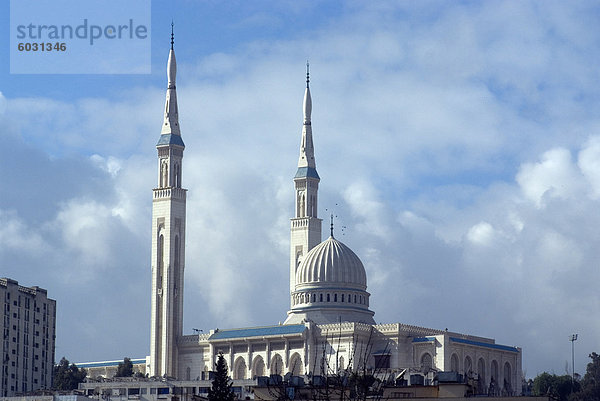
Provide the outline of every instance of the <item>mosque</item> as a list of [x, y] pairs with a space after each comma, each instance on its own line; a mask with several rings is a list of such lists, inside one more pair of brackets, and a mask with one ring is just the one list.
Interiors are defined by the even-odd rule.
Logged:
[[[376, 324], [369, 306], [370, 294], [367, 289], [367, 275], [361, 259], [347, 246], [335, 238], [332, 226], [326, 239], [322, 242], [322, 221], [318, 213], [318, 193], [320, 178], [317, 172], [311, 122], [312, 106], [308, 70], [303, 105], [303, 121], [297, 171], [293, 179], [295, 193], [289, 203], [294, 205], [290, 228], [290, 304], [285, 323], [271, 326], [213, 330], [207, 333], [183, 335], [183, 296], [185, 261], [186, 209], [186, 190], [182, 185], [184, 143], [178, 120], [178, 110], [176, 90], [176, 62], [172, 38], [167, 67], [168, 84], [163, 124], [157, 146], [157, 182], [153, 190], [152, 231], [151, 347], [149, 356], [136, 362], [136, 368], [149, 377], [170, 378], [202, 393], [200, 382], [207, 384], [219, 353], [225, 356], [234, 384], [255, 385], [257, 378], [273, 375], [287, 375], [304, 377], [325, 376], [346, 370], [363, 370], [409, 384], [426, 384], [442, 373], [459, 381], [476, 378], [478, 393], [516, 395], [521, 381], [521, 348], [497, 344], [494, 339], [398, 323]], [[105, 365], [80, 364], [88, 369], [91, 377], [109, 368]], [[96, 383], [85, 383], [84, 388], [92, 389]]]

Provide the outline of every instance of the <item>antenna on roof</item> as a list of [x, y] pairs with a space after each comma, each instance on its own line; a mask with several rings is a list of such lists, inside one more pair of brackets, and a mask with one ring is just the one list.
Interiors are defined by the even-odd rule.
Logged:
[[[339, 217], [333, 213], [335, 212], [331, 211], [330, 218], [330, 236], [333, 237], [334, 237], [334, 233], [333, 235], [334, 229], [334, 218], [335, 218]], [[327, 209], [326, 207], [326, 212], [330, 210], [328, 208]], [[337, 202], [334, 206], [338, 206]]]
[[334, 217], [333, 213], [331, 213], [331, 217], [330, 230], [330, 234], [333, 239], [334, 236], [333, 234], [334, 230]]

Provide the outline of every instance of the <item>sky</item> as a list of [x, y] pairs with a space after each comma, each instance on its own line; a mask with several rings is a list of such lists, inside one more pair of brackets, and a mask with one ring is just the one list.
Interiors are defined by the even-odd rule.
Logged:
[[73, 362], [145, 357], [149, 352], [151, 211], [152, 189], [156, 184], [156, 148], [163, 116], [171, 20], [174, 24], [180, 124], [185, 145], [182, 185], [188, 189], [184, 305], [184, 331], [269, 325], [285, 320], [289, 304], [289, 222], [294, 210], [294, 177], [299, 153], [306, 61], [310, 60], [313, 134], [320, 182], [319, 216], [326, 221], [332, 211], [336, 216], [336, 237], [354, 250], [365, 266], [376, 322], [398, 322], [494, 338], [497, 343], [522, 347], [524, 376], [572, 372], [570, 334], [577, 333], [574, 371], [583, 374], [591, 352], [600, 352], [600, 6], [597, 2], [523, 1], [242, 1], [177, 0], [151, 2], [151, 74], [9, 74], [9, 2], [0, 5], [0, 24], [5, 41], [0, 41], [0, 136], [4, 151], [0, 160], [0, 276], [12, 278], [25, 286], [41, 286], [57, 303], [56, 360], [64, 356]]

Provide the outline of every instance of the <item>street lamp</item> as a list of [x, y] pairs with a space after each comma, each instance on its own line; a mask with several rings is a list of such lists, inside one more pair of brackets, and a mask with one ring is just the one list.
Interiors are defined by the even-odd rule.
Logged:
[[574, 361], [574, 342], [577, 340], [578, 334], [573, 334], [570, 336], [570, 340], [572, 343], [572, 388], [573, 388], [575, 380]]

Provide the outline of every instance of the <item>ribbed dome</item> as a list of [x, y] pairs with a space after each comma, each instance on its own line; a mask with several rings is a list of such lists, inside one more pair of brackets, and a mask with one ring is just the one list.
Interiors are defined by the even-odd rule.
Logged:
[[358, 256], [348, 247], [341, 242], [330, 236], [329, 238], [313, 248], [308, 253], [301, 263], [296, 273], [296, 288], [307, 285], [312, 286], [322, 284], [329, 286], [332, 284], [339, 284], [347, 288], [359, 288], [365, 290], [367, 286], [367, 281], [364, 267]]

